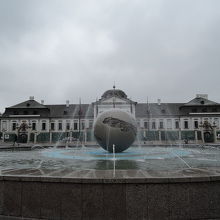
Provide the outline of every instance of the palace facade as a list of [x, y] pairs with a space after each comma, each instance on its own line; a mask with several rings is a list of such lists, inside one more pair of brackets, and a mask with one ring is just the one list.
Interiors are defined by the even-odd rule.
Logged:
[[131, 113], [136, 119], [138, 127], [138, 134], [137, 141], [144, 143], [204, 143], [208, 142], [215, 143], [220, 141], [220, 104], [208, 99], [208, 95], [203, 94], [199, 94], [193, 99], [186, 103], [162, 103], [159, 99], [157, 103], [138, 103], [129, 99], [123, 90], [113, 89], [105, 92], [100, 99], [90, 104], [70, 104], [68, 100], [64, 105], [45, 105], [43, 101], [39, 102], [32, 97], [28, 100], [13, 106], [6, 108], [4, 113], [0, 117], [0, 132], [1, 140], [5, 142], [12, 142], [16, 141], [22, 143], [53, 143], [59, 141], [73, 141], [80, 140], [86, 143], [92, 143], [95, 141], [93, 135], [93, 123], [96, 118], [101, 112], [114, 108], [119, 108], [124, 111]]

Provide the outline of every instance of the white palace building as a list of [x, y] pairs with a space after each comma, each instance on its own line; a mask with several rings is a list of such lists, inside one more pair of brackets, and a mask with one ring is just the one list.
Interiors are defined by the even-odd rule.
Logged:
[[40, 104], [32, 97], [28, 100], [16, 105], [6, 108], [4, 113], [0, 117], [0, 137], [3, 142], [12, 142], [16, 141], [22, 143], [54, 143], [63, 140], [80, 140], [86, 143], [94, 143], [93, 130], [93, 123], [99, 113], [115, 107], [130, 113], [136, 118], [138, 129], [138, 134], [137, 141], [148, 144], [161, 143], [213, 143], [220, 142], [220, 104], [208, 99], [208, 95], [203, 94], [199, 94], [193, 99], [186, 103], [162, 103], [159, 99], [157, 103], [138, 103], [129, 99], [125, 93], [121, 90], [115, 88], [105, 92], [100, 99], [90, 104], [70, 104], [68, 100], [64, 105], [45, 105], [42, 100]]

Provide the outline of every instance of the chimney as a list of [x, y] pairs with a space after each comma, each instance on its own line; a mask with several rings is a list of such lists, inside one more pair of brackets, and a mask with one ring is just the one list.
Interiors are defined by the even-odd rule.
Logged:
[[41, 104], [44, 105], [44, 100], [41, 100]]
[[30, 100], [34, 100], [34, 96], [30, 96], [29, 99]]
[[66, 100], [66, 107], [69, 107], [69, 100]]
[[157, 102], [158, 105], [162, 104], [161, 103], [161, 99], [158, 99]]

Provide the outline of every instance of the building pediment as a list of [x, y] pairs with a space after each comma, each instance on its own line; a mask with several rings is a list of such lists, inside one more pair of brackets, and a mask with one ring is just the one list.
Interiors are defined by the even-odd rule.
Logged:
[[184, 104], [184, 106], [202, 106], [215, 105], [219, 105], [219, 103], [212, 101], [208, 99], [208, 95], [202, 94], [204, 95], [197, 94], [196, 98], [193, 99], [187, 103]]
[[123, 99], [116, 97], [110, 97], [112, 98], [102, 99], [100, 100], [100, 104], [110, 104], [115, 103], [118, 104], [116, 103], [121, 104], [126, 104], [131, 102], [131, 101], [127, 99]]
[[134, 102], [131, 100], [127, 98], [127, 96], [124, 91], [117, 89], [113, 89], [111, 90], [107, 90], [96, 103], [99, 105], [105, 105], [105, 104], [107, 105], [115, 103], [116, 104], [130, 104], [128, 105], [132, 104], [136, 104], [136, 102]]

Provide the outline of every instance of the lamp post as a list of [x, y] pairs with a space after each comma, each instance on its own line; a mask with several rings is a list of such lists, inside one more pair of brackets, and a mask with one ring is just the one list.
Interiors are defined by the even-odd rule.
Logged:
[[81, 128], [81, 117], [82, 113], [81, 104], [81, 98], [79, 104], [78, 118], [79, 120], [78, 119], [79, 123], [79, 129], [78, 138], [80, 142]]
[[113, 108], [115, 108], [115, 88], [116, 88], [114, 83], [113, 90]]
[[204, 143], [204, 126], [202, 122], [203, 121], [200, 121], [200, 125], [199, 126], [201, 129], [201, 133], [202, 143]]
[[180, 144], [182, 139], [181, 134], [181, 120], [179, 116], [178, 123], [178, 134], [179, 142]]

